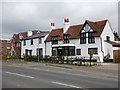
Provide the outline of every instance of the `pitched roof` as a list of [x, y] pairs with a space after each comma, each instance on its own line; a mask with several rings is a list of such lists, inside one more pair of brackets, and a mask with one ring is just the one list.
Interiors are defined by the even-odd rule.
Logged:
[[40, 31], [40, 33], [35, 34], [35, 35], [24, 38], [21, 40], [24, 40], [36, 38], [45, 36], [50, 33], [48, 32], [50, 31]]
[[51, 41], [51, 36], [59, 36], [58, 39], [58, 40], [62, 40], [63, 39], [63, 35], [65, 34], [69, 34], [70, 35], [70, 39], [80, 38], [79, 37], [81, 36], [79, 34], [87, 23], [95, 32], [95, 36], [100, 36], [103, 31], [107, 21], [109, 20], [103, 20], [95, 22], [94, 22], [87, 20], [86, 20], [84, 24], [74, 25], [69, 27], [66, 33], [63, 33], [63, 28], [61, 28], [53, 29], [48, 36], [46, 40], [47, 41]]
[[94, 31], [95, 29], [95, 36], [100, 36], [103, 31], [107, 21], [109, 20], [103, 20], [94, 22], [87, 20], [86, 20], [83, 26], [84, 27], [87, 23]]
[[120, 43], [115, 42], [111, 41], [105, 41], [115, 47], [120, 47]]
[[96, 34], [94, 35], [99, 36], [102, 34], [102, 33], [106, 24], [108, 20], [103, 20], [101, 21], [95, 22], [96, 27], [97, 25]]
[[69, 34], [71, 39], [79, 38], [80, 37], [79, 32], [80, 32], [82, 27], [83, 27], [83, 24], [78, 25], [70, 26], [65, 34]]
[[48, 36], [45, 41], [51, 41], [51, 37], [54, 36], [58, 36], [58, 40], [64, 39], [63, 38], [63, 28], [58, 28], [56, 29], [52, 29], [52, 30]]
[[[21, 32], [21, 33], [24, 39], [25, 38], [27, 37], [27, 32]], [[20, 34], [20, 33], [19, 32], [19, 34]]]
[[[28, 36], [28, 32], [21, 32], [17, 34], [15, 34], [13, 35], [13, 39], [11, 39], [15, 41], [13, 42], [20, 42], [20, 38], [19, 35], [22, 35], [24, 37], [22, 38], [27, 38]], [[33, 35], [32, 36], [36, 34], [37, 34], [38, 30], [32, 30]], [[40, 32], [41, 32], [41, 31], [40, 30]]]
[[14, 43], [15, 42], [19, 42], [19, 34], [14, 34], [12, 39]]

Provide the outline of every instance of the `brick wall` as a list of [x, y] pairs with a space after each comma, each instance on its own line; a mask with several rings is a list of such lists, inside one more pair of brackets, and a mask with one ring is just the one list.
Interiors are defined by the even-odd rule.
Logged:
[[11, 43], [9, 41], [5, 40], [0, 40], [0, 56], [5, 56], [10, 54], [11, 47]]
[[118, 63], [119, 62], [120, 64], [120, 50], [114, 50], [113, 52], [114, 58], [114, 62]]

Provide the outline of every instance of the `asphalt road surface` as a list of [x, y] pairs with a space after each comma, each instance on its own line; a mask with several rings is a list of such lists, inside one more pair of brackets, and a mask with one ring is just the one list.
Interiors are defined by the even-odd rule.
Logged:
[[82, 88], [86, 90], [89, 90], [91, 88], [118, 88], [118, 79], [116, 78], [112, 78], [105, 76], [97, 75], [93, 73], [93, 74], [81, 72], [78, 72], [71, 69], [63, 69], [51, 67], [43, 66], [45, 67], [39, 67], [39, 69], [34, 67], [26, 67], [18, 66], [20, 67], [9, 65], [3, 65], [2, 70], [2, 88]]

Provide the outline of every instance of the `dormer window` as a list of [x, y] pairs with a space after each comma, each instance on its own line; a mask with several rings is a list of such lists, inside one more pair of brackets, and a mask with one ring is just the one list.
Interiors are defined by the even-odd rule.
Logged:
[[88, 43], [95, 43], [95, 33], [93, 32], [88, 32]]
[[66, 43], [69, 43], [69, 35], [64, 35], [64, 41], [62, 42]]
[[80, 44], [86, 44], [86, 33], [81, 33], [80, 36]]
[[106, 36], [106, 40], [109, 41], [110, 41], [110, 36]]
[[58, 36], [52, 36], [51, 38], [52, 44], [58, 44], [58, 38], [57, 40]]

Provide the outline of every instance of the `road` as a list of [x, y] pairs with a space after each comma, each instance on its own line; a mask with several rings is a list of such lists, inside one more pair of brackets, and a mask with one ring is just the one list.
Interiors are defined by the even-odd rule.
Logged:
[[30, 67], [25, 67], [21, 65], [18, 66], [6, 64], [4, 65], [3, 63], [2, 72], [2, 76], [3, 80], [2, 81], [2, 87], [5, 88], [83, 88], [85, 90], [89, 90], [91, 88], [118, 88], [118, 79], [116, 77], [112, 77], [106, 76], [97, 75], [93, 73], [82, 72], [71, 69], [57, 68], [48, 66]]

